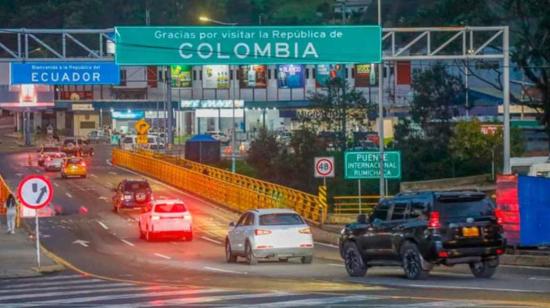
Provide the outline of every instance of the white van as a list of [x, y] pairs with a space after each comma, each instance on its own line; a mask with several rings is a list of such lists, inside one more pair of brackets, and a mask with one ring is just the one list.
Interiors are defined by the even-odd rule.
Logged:
[[135, 146], [137, 143], [137, 136], [135, 135], [128, 135], [120, 139], [120, 147], [122, 150], [126, 150], [131, 151], [129, 150], [134, 150]]

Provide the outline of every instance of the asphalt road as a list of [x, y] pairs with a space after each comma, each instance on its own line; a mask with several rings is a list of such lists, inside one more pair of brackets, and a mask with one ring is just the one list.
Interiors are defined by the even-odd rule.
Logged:
[[[185, 201], [193, 216], [195, 239], [191, 242], [175, 240], [147, 242], [139, 238], [137, 223], [138, 212], [114, 213], [111, 206], [112, 188], [122, 179], [143, 177], [131, 172], [109, 165], [110, 151], [107, 146], [97, 148], [95, 157], [89, 160], [89, 173], [86, 179], [61, 179], [58, 173], [44, 172], [38, 166], [27, 166], [27, 153], [1, 154], [0, 161], [1, 174], [13, 189], [26, 174], [36, 173], [48, 175], [53, 182], [55, 191], [53, 207], [59, 215], [41, 218], [40, 223], [42, 242], [47, 249], [74, 265], [82, 271], [102, 277], [130, 283], [145, 283], [202, 288], [228, 288], [242, 292], [289, 292], [293, 294], [309, 294], [342, 296], [351, 299], [338, 302], [322, 301], [314, 303], [355, 305], [368, 299], [348, 296], [376, 296], [378, 300], [369, 304], [394, 305], [428, 303], [453, 306], [484, 305], [497, 307], [510, 306], [550, 306], [550, 269], [501, 266], [493, 279], [483, 280], [473, 278], [466, 266], [456, 266], [452, 268], [436, 268], [428, 280], [412, 281], [404, 280], [401, 268], [371, 268], [365, 278], [351, 278], [347, 276], [336, 248], [316, 243], [314, 263], [308, 266], [292, 260], [287, 263], [263, 262], [255, 266], [249, 266], [243, 263], [225, 264], [223, 244], [229, 222], [238, 219], [238, 214], [150, 179], [156, 197], [179, 198]], [[27, 224], [33, 227], [33, 219], [28, 219]]]

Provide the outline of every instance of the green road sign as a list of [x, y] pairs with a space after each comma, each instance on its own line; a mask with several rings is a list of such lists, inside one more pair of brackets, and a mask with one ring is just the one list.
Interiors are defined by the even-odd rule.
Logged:
[[324, 63], [381, 63], [381, 28], [377, 26], [271, 26], [193, 27], [115, 27], [116, 50], [115, 55], [116, 63], [122, 65], [180, 65], [189, 64], [193, 65], [214, 64], [301, 64]]
[[[379, 157], [380, 157], [379, 152], [373, 151], [366, 152], [345, 152], [345, 179], [377, 179], [381, 176], [379, 170], [380, 166]], [[384, 177], [388, 179], [401, 179], [401, 159], [399, 151], [386, 151], [384, 154]]]

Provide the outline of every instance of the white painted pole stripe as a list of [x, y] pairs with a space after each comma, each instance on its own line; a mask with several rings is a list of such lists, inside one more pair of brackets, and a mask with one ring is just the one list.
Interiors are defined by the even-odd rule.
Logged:
[[157, 253], [154, 253], [154, 255], [155, 255], [162, 258], [167, 259], [171, 259], [171, 257], [161, 254]]
[[6, 290], [0, 290], [0, 294], [11, 294], [19, 292], [28, 292], [37, 293], [47, 291], [56, 291], [61, 289], [66, 290], [74, 290], [93, 289], [97, 289], [110, 287], [114, 288], [119, 287], [125, 287], [132, 286], [132, 284], [126, 283], [93, 283], [95, 284], [83, 285], [53, 286], [49, 287], [31, 288], [16, 289]]
[[[291, 307], [314, 306], [322, 305], [335, 304], [355, 301], [378, 300], [384, 298], [379, 296], [353, 295], [349, 296], [333, 297], [333, 296], [321, 298], [307, 299], [303, 299], [277, 302], [261, 304], [256, 304], [248, 306], [248, 307], [254, 307], [258, 308], [263, 307], [272, 307], [276, 308], [283, 307]], [[247, 306], [240, 306], [243, 307], [247, 307]]]
[[213, 239], [210, 238], [205, 236], [201, 236], [201, 239], [214, 243], [220, 245], [222, 245], [222, 242], [217, 240]]
[[126, 240], [122, 239], [121, 240], [121, 241], [130, 246], [134, 247], [135, 245], [132, 243]]
[[[103, 282], [103, 280], [95, 279], [84, 279], [80, 278], [79, 280], [75, 279], [75, 281], [71, 282], [63, 281], [49, 282], [45, 282], [33, 283], [25, 284], [25, 287], [31, 287], [48, 286], [57, 285], [64, 286], [70, 284], [72, 285], [77, 284], [84, 284], [92, 282]], [[3, 284], [2, 289], [16, 289], [21, 287], [17, 285], [4, 285]]]
[[[149, 286], [142, 289], [150, 291], [147, 293], [125, 294], [106, 295], [85, 297], [64, 299], [62, 298], [58, 299], [27, 303], [22, 306], [33, 306], [38, 305], [42, 306], [51, 304], [56, 306], [70, 304], [76, 304], [97, 301], [103, 301], [127, 299], [143, 298], [150, 297], [156, 300], [162, 296], [171, 296], [188, 295], [222, 292], [225, 291], [221, 289], [185, 290], [167, 291], [155, 290], [154, 287]], [[123, 305], [115, 305], [119, 307]], [[138, 290], [135, 287], [134, 290]]]
[[107, 225], [102, 222], [98, 220], [97, 222], [103, 229], [107, 230], [109, 229]]
[[214, 271], [228, 273], [241, 274], [246, 275], [249, 273], [245, 272], [242, 272], [230, 270], [221, 269], [212, 267], [210, 267], [206, 266], [202, 268], [204, 269]]

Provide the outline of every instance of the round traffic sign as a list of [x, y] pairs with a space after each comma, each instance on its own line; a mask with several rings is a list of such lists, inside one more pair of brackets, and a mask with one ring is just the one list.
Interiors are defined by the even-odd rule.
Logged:
[[50, 181], [46, 177], [39, 175], [31, 175], [24, 178], [19, 184], [17, 192], [18, 198], [23, 205], [31, 209], [39, 209], [49, 204], [53, 198], [53, 188]]
[[333, 163], [331, 159], [326, 158], [322, 158], [317, 161], [317, 162], [315, 166], [316, 171], [319, 176], [323, 177], [330, 176], [333, 172]]

